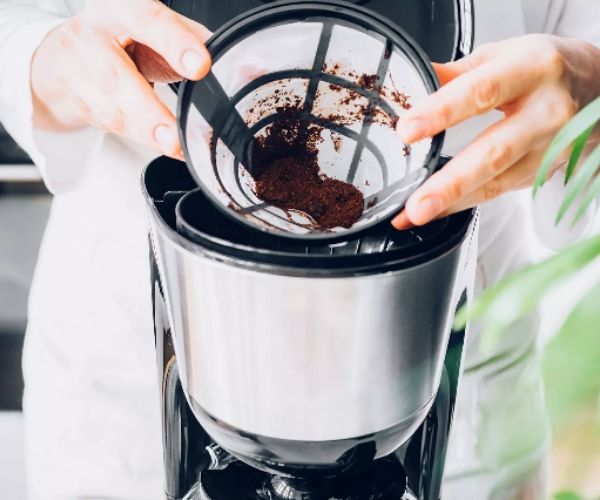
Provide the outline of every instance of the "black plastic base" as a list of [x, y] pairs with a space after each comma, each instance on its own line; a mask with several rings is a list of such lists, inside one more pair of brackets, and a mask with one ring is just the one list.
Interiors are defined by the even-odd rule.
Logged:
[[360, 472], [342, 475], [330, 480], [311, 481], [285, 478], [261, 472], [239, 462], [231, 465], [223, 471], [207, 471], [200, 474], [201, 491], [195, 500], [341, 500], [401, 500], [406, 490], [406, 475], [397, 457], [393, 456], [378, 461]]

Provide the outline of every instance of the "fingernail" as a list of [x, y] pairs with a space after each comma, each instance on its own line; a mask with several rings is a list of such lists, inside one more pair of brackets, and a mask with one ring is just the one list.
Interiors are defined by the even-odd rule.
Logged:
[[401, 231], [409, 229], [414, 227], [410, 220], [408, 218], [405, 212], [403, 210], [397, 217], [392, 220], [392, 224], [395, 229]]
[[397, 131], [403, 141], [407, 143], [411, 143], [419, 140], [423, 138], [425, 134], [425, 127], [423, 121], [416, 118], [412, 118], [404, 121], [401, 120], [398, 125]]
[[430, 196], [422, 199], [417, 205], [417, 211], [420, 219], [425, 223], [429, 222], [441, 213], [443, 209], [443, 204], [441, 200], [436, 197]]
[[195, 77], [203, 69], [206, 62], [204, 55], [197, 51], [192, 50], [188, 50], [183, 54], [181, 58], [181, 62], [186, 72], [186, 75], [190, 77]]
[[161, 149], [165, 154], [171, 154], [176, 151], [180, 151], [178, 137], [177, 133], [173, 127], [166, 125], [160, 125], [155, 128], [154, 135], [155, 140]]

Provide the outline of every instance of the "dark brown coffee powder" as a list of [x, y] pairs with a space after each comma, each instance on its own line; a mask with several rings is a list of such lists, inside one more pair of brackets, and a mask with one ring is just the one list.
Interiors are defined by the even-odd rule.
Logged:
[[286, 210], [296, 210], [309, 214], [317, 223], [321, 229], [331, 229], [337, 227], [351, 228], [362, 214], [364, 209], [364, 199], [362, 193], [355, 187], [348, 183], [323, 176], [311, 163], [299, 158], [289, 157], [276, 160], [265, 166], [261, 173], [256, 180], [256, 193], [259, 198], [273, 205]]
[[258, 198], [281, 209], [306, 213], [313, 219], [320, 229], [327, 230], [338, 227], [351, 228], [360, 218], [364, 210], [364, 196], [354, 185], [342, 181], [330, 178], [321, 173], [318, 163], [318, 145], [321, 141], [322, 128], [303, 120], [298, 109], [282, 107], [277, 110], [282, 119], [269, 126], [265, 136], [258, 138], [254, 146], [252, 161], [252, 175], [255, 181], [256, 194]]

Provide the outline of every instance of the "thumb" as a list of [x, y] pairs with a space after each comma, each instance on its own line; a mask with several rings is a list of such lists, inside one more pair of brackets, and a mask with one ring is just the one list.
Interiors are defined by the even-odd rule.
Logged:
[[478, 67], [485, 63], [486, 51], [478, 50], [461, 59], [444, 64], [436, 63], [432, 63], [434, 69], [439, 79], [442, 86], [445, 85], [461, 75]]

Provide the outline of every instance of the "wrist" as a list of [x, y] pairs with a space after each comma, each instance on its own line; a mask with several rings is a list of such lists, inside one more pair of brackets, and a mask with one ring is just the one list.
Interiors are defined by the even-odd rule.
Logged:
[[575, 101], [577, 109], [582, 109], [600, 95], [600, 48], [586, 41], [572, 38], [564, 38], [560, 40], [562, 47], [563, 56], [565, 63], [565, 73], [573, 100]]

